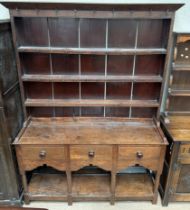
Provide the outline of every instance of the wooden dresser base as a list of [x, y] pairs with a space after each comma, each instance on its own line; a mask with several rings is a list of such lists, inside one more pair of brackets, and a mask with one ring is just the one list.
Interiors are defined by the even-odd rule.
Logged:
[[[162, 171], [163, 161], [165, 152], [166, 142], [162, 135], [160, 128], [156, 126], [152, 120], [140, 119], [142, 120], [132, 119], [130, 120], [118, 118], [52, 118], [33, 118], [22, 132], [15, 142], [20, 171], [23, 178], [25, 201], [27, 203], [31, 200], [51, 200], [68, 201], [70, 205], [74, 201], [109, 201], [113, 204], [116, 200], [150, 200], [155, 204], [157, 199], [159, 179]], [[127, 173], [126, 169], [131, 167], [135, 170], [135, 166], [140, 166], [147, 168], [146, 173]], [[38, 168], [43, 166], [54, 168], [58, 172], [48, 173], [38, 172]], [[85, 169], [97, 166], [97, 172], [91, 172]], [[156, 175], [154, 181], [151, 171]], [[30, 176], [26, 175], [30, 172]]]

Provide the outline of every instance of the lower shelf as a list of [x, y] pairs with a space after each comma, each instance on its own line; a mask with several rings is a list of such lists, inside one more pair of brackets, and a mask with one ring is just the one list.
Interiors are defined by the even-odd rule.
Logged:
[[31, 178], [30, 182], [28, 186], [28, 195], [30, 198], [30, 200], [58, 200], [67, 201], [67, 180], [66, 175], [62, 174], [33, 174]]
[[77, 174], [73, 176], [72, 180], [73, 184], [72, 185], [72, 195], [74, 200], [80, 200], [80, 198], [84, 200], [85, 197], [85, 200], [109, 200], [111, 195], [110, 190], [111, 182], [110, 178], [112, 178], [108, 175], [84, 175], [77, 175]]
[[116, 198], [116, 200], [151, 200], [153, 197], [153, 184], [152, 177], [147, 174], [143, 173], [141, 174], [119, 174], [117, 175], [116, 190], [115, 194]]
[[[111, 176], [108, 174], [74, 174], [72, 177], [72, 201], [109, 201], [111, 197]], [[28, 187], [28, 195], [30, 200], [54, 200], [67, 201], [68, 196], [67, 187], [67, 180], [65, 175], [61, 174], [33, 174]], [[152, 200], [153, 196], [153, 184], [151, 176], [147, 174], [133, 174], [118, 174], [116, 178], [116, 185], [115, 200]]]

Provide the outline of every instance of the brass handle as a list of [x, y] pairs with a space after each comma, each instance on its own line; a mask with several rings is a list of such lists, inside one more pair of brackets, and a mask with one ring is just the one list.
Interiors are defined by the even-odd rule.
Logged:
[[140, 159], [143, 158], [143, 153], [139, 151], [136, 153], [136, 157]]
[[95, 156], [95, 152], [93, 151], [89, 151], [88, 154], [89, 157], [92, 158]]
[[46, 157], [46, 152], [47, 151], [44, 150], [40, 151], [39, 156], [42, 160], [43, 159]]

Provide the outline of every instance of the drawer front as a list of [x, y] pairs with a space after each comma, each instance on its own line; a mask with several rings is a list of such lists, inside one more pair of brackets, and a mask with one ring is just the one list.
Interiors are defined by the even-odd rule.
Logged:
[[159, 166], [160, 155], [161, 148], [159, 147], [139, 147], [134, 146], [132, 147], [120, 146], [119, 149], [119, 155], [118, 159], [117, 170], [120, 171], [126, 169], [126, 168], [131, 166], [138, 165], [144, 166], [144, 167], [155, 171], [157, 170]]
[[65, 158], [65, 152], [64, 147], [50, 147], [44, 146], [34, 147], [30, 146], [32, 147], [21, 147], [21, 151], [22, 159], [27, 160], [46, 160], [64, 160]]
[[76, 146], [71, 146], [70, 151], [70, 156], [71, 160], [80, 160], [84, 161], [89, 160], [98, 160], [111, 161], [112, 159], [112, 146], [96, 145], [84, 145], [80, 146], [78, 145], [74, 145]]
[[71, 146], [70, 150], [71, 166], [71, 170], [74, 171], [78, 170], [86, 166], [93, 165], [101, 168], [105, 170], [111, 170], [112, 166], [112, 146], [96, 145], [74, 145], [76, 146]]
[[119, 149], [119, 160], [142, 160], [147, 159], [145, 160], [159, 159], [160, 155], [160, 147], [142, 147], [136, 146], [130, 147], [124, 146], [120, 146]]

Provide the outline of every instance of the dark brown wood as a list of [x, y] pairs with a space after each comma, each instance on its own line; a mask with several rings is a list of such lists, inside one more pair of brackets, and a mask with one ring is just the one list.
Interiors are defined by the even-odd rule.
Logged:
[[[163, 85], [162, 86], [160, 92], [160, 102], [159, 100], [160, 105], [158, 110], [157, 113], [157, 117], [159, 117], [161, 111], [161, 107], [162, 109], [163, 107], [164, 100], [162, 100], [162, 96], [164, 96], [165, 92], [164, 94], [164, 89], [168, 88], [167, 83], [168, 85], [169, 76], [169, 72], [168, 70], [170, 66], [169, 60], [170, 62], [172, 52], [173, 52], [172, 44], [173, 38], [172, 36], [174, 23], [174, 15], [173, 17], [170, 21], [170, 27], [168, 28], [165, 27], [165, 31], [164, 29], [163, 32], [162, 36], [164, 36], [165, 38], [165, 42], [168, 42], [167, 47], [167, 54], [165, 60], [166, 58], [166, 61], [164, 65], [163, 77], [165, 78], [165, 82], [161, 84]], [[167, 33], [170, 38], [167, 41], [167, 39], [164, 34]]]
[[189, 80], [190, 76], [188, 71], [188, 67], [190, 63], [189, 54], [188, 50], [190, 46], [190, 34], [175, 34], [173, 43], [174, 51], [171, 61], [172, 61], [170, 79], [167, 97], [167, 105], [162, 117], [162, 123], [163, 129], [170, 143], [166, 153], [164, 168], [164, 173], [161, 179], [161, 184], [160, 189], [163, 201], [163, 205], [167, 206], [169, 202], [184, 201], [190, 201], [190, 184], [185, 180], [189, 180], [189, 163], [190, 165], [189, 156], [190, 129], [189, 125], [190, 121], [189, 112], [189, 102], [190, 104], [189, 95]]
[[[28, 4], [12, 2], [3, 4], [11, 9], [11, 15], [18, 61], [19, 75], [23, 101], [27, 114], [31, 116], [31, 120], [16, 138], [15, 143], [19, 166], [23, 181], [25, 202], [27, 203], [31, 200], [67, 200], [70, 206], [73, 201], [109, 200], [112, 205], [117, 200], [150, 200], [156, 204], [157, 192], [167, 142], [160, 130], [158, 122], [165, 78], [165, 71], [170, 47], [169, 42], [173, 25], [173, 18], [174, 10], [178, 8], [178, 4], [169, 5], [155, 4], [103, 4], [41, 3]], [[134, 171], [139, 167], [144, 170], [142, 174]], [[127, 172], [131, 166], [133, 174]]]
[[[52, 66], [53, 75], [49, 75], [47, 74], [42, 76], [54, 76], [59, 75], [57, 76], [68, 75], [77, 75], [79, 73], [78, 68], [78, 55], [69, 55], [57, 54], [53, 54], [52, 56], [51, 54]], [[39, 75], [41, 71], [38, 70], [38, 69], [37, 67], [38, 73]]]
[[140, 55], [136, 57], [136, 66], [135, 73], [138, 75], [146, 75], [148, 77], [150, 75], [163, 75], [163, 60], [164, 62], [163, 56], [165, 55], [151, 55], [147, 56], [143, 55]]
[[110, 20], [109, 24], [108, 43], [108, 47], [111, 48], [119, 48], [123, 47], [128, 48], [133, 48], [135, 47], [135, 43], [137, 27], [137, 21], [135, 20], [123, 20], [117, 19], [119, 20]]
[[21, 203], [20, 196], [21, 184], [17, 175], [17, 168], [15, 162], [16, 157], [12, 148], [11, 144], [13, 140], [17, 135], [22, 126], [23, 120], [23, 115], [20, 94], [16, 65], [16, 61], [14, 53], [10, 22], [8, 21], [0, 21], [0, 47], [1, 51], [0, 68], [0, 205], [15, 205], [19, 206]]
[[7, 1], [9, 2], [0, 2], [4, 5], [10, 9], [46, 9], [44, 10], [51, 9], [66, 9], [71, 10], [75, 8], [77, 8], [87, 10], [91, 10], [95, 9], [106, 10], [124, 10], [149, 11], [161, 11], [165, 10], [174, 11], [180, 8], [183, 4], [175, 4], [177, 3], [169, 4], [121, 4], [123, 3], [115, 4], [102, 4], [104, 3], [99, 4], [91, 2], [87, 4], [83, 3], [79, 4], [66, 2], [61, 4], [56, 2], [57, 3], [51, 3], [53, 2], [48, 3], [32, 2], [27, 3], [23, 2]]
[[[24, 89], [23, 84], [21, 80], [21, 73], [22, 75], [21, 68], [21, 63], [19, 58], [19, 54], [16, 50], [15, 52], [16, 61], [18, 76], [19, 84], [20, 86], [21, 98], [23, 109], [24, 117], [26, 120], [27, 116], [26, 109], [24, 105]], [[12, 34], [14, 47], [16, 48], [17, 47], [16, 38], [17, 38], [16, 35], [16, 30], [14, 22], [12, 15], [10, 18], [11, 22]]]
[[31, 53], [45, 53], [50, 54], [48, 53], [58, 54], [62, 53], [67, 54], [76, 54], [103, 55], [107, 54], [112, 55], [143, 55], [162, 54], [166, 54], [166, 50], [163, 48], [147, 48], [149, 49], [143, 48], [136, 49], [126, 48], [117, 48], [119, 49], [111, 48], [106, 49], [102, 48], [73, 48], [53, 47], [45, 47], [21, 46], [23, 47], [18, 47], [18, 52], [22, 53], [26, 52]]
[[12, 15], [16, 17], [21, 17], [19, 16], [25, 17], [29, 17], [27, 16], [34, 17], [57, 17], [78, 18], [95, 18], [100, 19], [125, 18], [132, 19], [136, 18], [145, 19], [169, 19], [172, 17], [173, 13], [172, 11], [167, 11], [169, 10], [163, 11], [158, 11], [150, 12], [153, 10], [147, 11], [131, 11], [129, 10], [125, 11], [119, 10], [117, 11], [112, 9], [108, 11], [96, 10], [96, 12], [95, 12], [91, 10], [74, 10], [76, 9], [70, 10], [63, 10], [65, 9], [59, 10], [47, 10], [40, 10], [24, 9], [20, 10], [19, 9], [15, 10], [11, 10]]
[[78, 20], [76, 19], [68, 19], [54, 18], [50, 18], [52, 19], [48, 19], [49, 30], [50, 42], [49, 44], [52, 46], [59, 47], [77, 47], [78, 45], [78, 31], [77, 33], [78, 27]]

